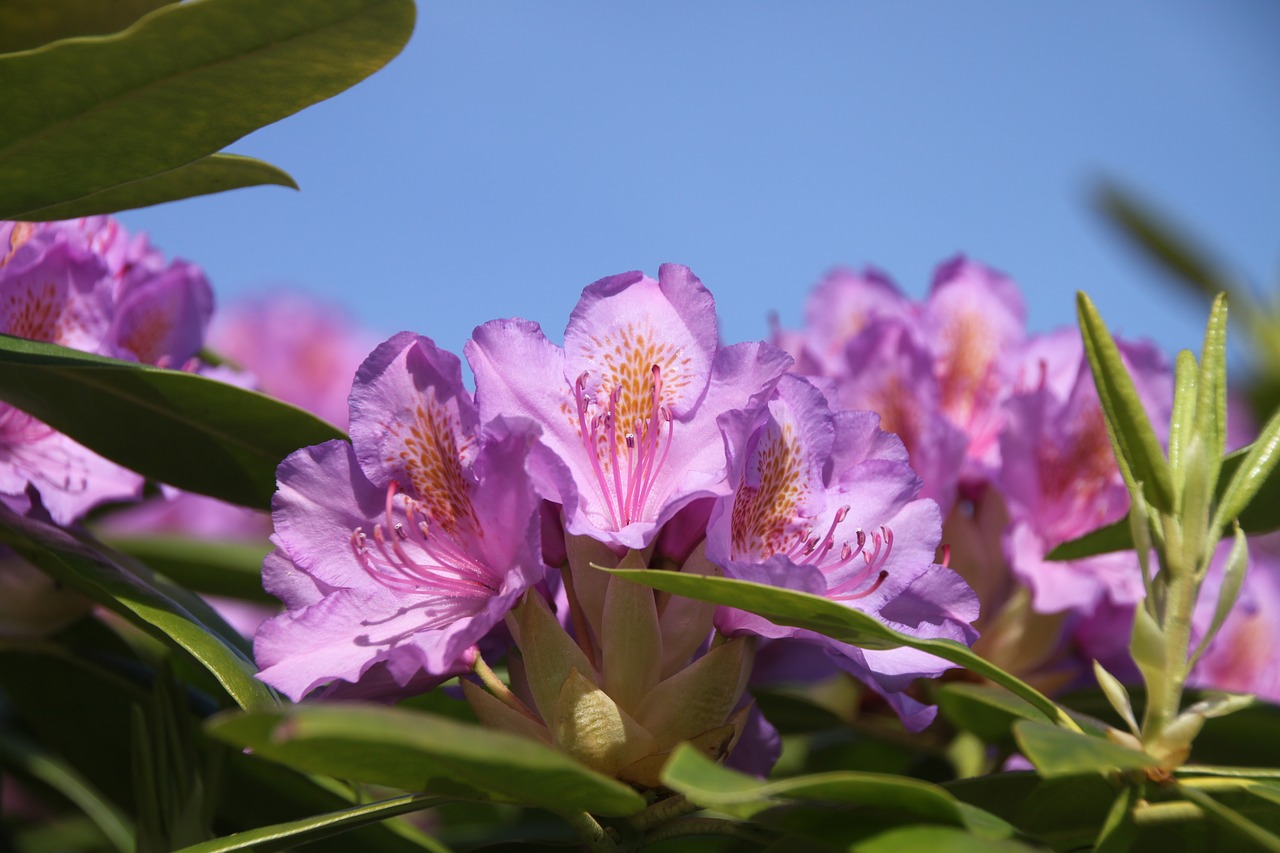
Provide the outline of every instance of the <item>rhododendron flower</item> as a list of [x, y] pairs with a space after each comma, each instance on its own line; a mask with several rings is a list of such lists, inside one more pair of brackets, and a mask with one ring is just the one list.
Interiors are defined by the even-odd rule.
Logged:
[[376, 348], [357, 373], [351, 396], [351, 444], [336, 440], [296, 452], [282, 463], [273, 508], [276, 551], [264, 562], [264, 586], [283, 601], [289, 610], [262, 626], [254, 644], [263, 679], [295, 699], [334, 679], [353, 683], [378, 664], [401, 686], [422, 673], [443, 678], [470, 667], [469, 650], [500, 622], [527, 587], [541, 579], [539, 500], [526, 473], [537, 432], [528, 422], [493, 421], [481, 426], [474, 403], [462, 384], [459, 360], [422, 337], [403, 332]]
[[[1001, 437], [1002, 468], [998, 480], [1011, 516], [1006, 548], [1014, 573], [1032, 590], [1034, 608], [1042, 613], [1073, 609], [1088, 614], [1105, 598], [1122, 607], [1140, 600], [1144, 590], [1131, 553], [1106, 554], [1077, 561], [1047, 561], [1044, 556], [1057, 545], [1117, 520], [1128, 510], [1128, 495], [1115, 460], [1079, 334], [1066, 331], [1037, 339], [1027, 350], [1023, 380], [1028, 387], [1006, 403], [1008, 422]], [[1172, 376], [1153, 347], [1120, 342], [1122, 352], [1154, 427], [1168, 424], [1172, 396]]]
[[[935, 502], [918, 498], [920, 480], [910, 468], [902, 441], [878, 428], [878, 416], [869, 412], [831, 412], [820, 391], [799, 377], [783, 377], [758, 427], [741, 443], [729, 443], [737, 484], [736, 492], [718, 501], [711, 515], [706, 556], [732, 576], [818, 594], [868, 613], [899, 631], [922, 637], [943, 637], [971, 643], [977, 635], [969, 625], [977, 616], [977, 597], [955, 573], [933, 562], [940, 536], [940, 513]], [[840, 655], [841, 664], [887, 696], [913, 729], [928, 724], [935, 712], [900, 694], [915, 677], [936, 675], [951, 665], [912, 649], [862, 650], [808, 632], [775, 626], [757, 617], [725, 609], [717, 619], [718, 628], [728, 633], [750, 632], [770, 637], [797, 637], [826, 645]]]
[[647, 547], [663, 524], [696, 499], [729, 493], [724, 443], [717, 420], [729, 413], [758, 409], [791, 359], [765, 343], [720, 347], [713, 298], [688, 268], [668, 263], [661, 266], [657, 282], [636, 271], [602, 279], [586, 288], [568, 323], [563, 350], [549, 341], [535, 323], [519, 320], [494, 321], [477, 328], [465, 351], [476, 377], [476, 398], [484, 422], [497, 417], [532, 417], [542, 429], [540, 441], [564, 464], [539, 471], [540, 491], [563, 508], [568, 532], [592, 536], [621, 549]]

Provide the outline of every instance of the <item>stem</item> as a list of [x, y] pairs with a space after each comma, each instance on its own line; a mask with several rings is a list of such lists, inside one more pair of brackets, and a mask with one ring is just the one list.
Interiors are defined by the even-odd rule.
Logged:
[[619, 850], [618, 846], [594, 817], [585, 811], [561, 815], [573, 828], [587, 849], [596, 853], [615, 853]]
[[691, 803], [682, 795], [675, 795], [659, 801], [644, 810], [640, 813], [629, 819], [628, 823], [636, 831], [643, 832], [674, 819], [698, 811], [699, 807]]
[[709, 836], [734, 837], [760, 844], [769, 842], [775, 837], [773, 833], [759, 826], [736, 821], [713, 818], [685, 818], [659, 827], [646, 835], [642, 842], [647, 845], [671, 838], [693, 836]]
[[506, 706], [540, 724], [543, 722], [530, 708], [504, 684], [484, 660], [477, 650], [476, 657], [473, 670], [487, 689]]

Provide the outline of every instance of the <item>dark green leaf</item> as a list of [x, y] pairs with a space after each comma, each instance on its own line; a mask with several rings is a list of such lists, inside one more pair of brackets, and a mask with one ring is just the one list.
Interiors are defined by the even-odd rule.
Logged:
[[0, 726], [0, 764], [20, 777], [42, 782], [65, 796], [89, 817], [118, 850], [129, 853], [133, 850], [133, 829], [127, 817], [73, 768], [56, 755], [22, 739]]
[[441, 717], [394, 708], [347, 704], [339, 705], [304, 705], [267, 712], [223, 715], [210, 722], [211, 734], [238, 746], [250, 746], [258, 754], [305, 771], [407, 790], [446, 794], [459, 791], [465, 798], [485, 792], [498, 799], [546, 808], [561, 813], [584, 811], [606, 816], [632, 814], [643, 808], [644, 801], [631, 787], [598, 774], [551, 747], [526, 738]]
[[0, 126], [0, 220], [77, 199], [180, 167], [213, 153], [246, 134], [344, 90], [376, 71], [400, 51], [412, 31], [415, 8], [410, 0], [205, 0], [171, 5], [148, 16], [135, 27], [112, 36], [60, 42], [32, 51], [0, 56], [0, 91], [6, 92], [5, 119]]
[[272, 547], [267, 541], [230, 541], [166, 535], [106, 538], [106, 544], [140, 561], [174, 581], [196, 592], [270, 603], [277, 601], [262, 589], [261, 568], [263, 560]]
[[233, 643], [242, 642], [199, 598], [177, 587], [165, 588], [155, 580], [122, 567], [106, 550], [75, 538], [58, 527], [16, 514], [0, 503], [0, 539], [39, 568], [157, 638], [185, 651], [202, 664], [242, 708], [270, 707], [275, 701], [269, 688], [254, 678], [256, 667]]
[[1122, 232], [1178, 282], [1190, 287], [1193, 292], [1207, 299], [1212, 299], [1220, 292], [1226, 291], [1241, 308], [1249, 304], [1238, 300], [1229, 277], [1217, 269], [1204, 252], [1142, 202], [1115, 185], [1107, 184], [1101, 188], [1098, 199], [1101, 209]]
[[138, 208], [207, 194], [260, 185], [275, 185], [298, 189], [293, 179], [281, 169], [257, 159], [231, 154], [212, 154], [171, 170], [125, 183], [84, 196], [79, 199], [29, 211], [14, 218], [31, 221], [61, 220]]
[[840, 772], [818, 774], [766, 782], [719, 765], [691, 746], [682, 744], [673, 753], [662, 774], [663, 783], [697, 805], [745, 819], [785, 801], [805, 800], [866, 806], [871, 809], [887, 809], [911, 815], [916, 820], [960, 826], [988, 838], [1006, 838], [1014, 831], [1006, 822], [982, 810], [959, 802], [943, 788], [917, 779], [880, 773]]
[[0, 4], [0, 53], [33, 49], [50, 42], [66, 38], [114, 33], [124, 29], [149, 12], [175, 0], [97, 0], [93, 3], [82, 0], [3, 0]]
[[1133, 820], [1132, 809], [1138, 797], [1136, 789], [1132, 786], [1125, 786], [1115, 801], [1099, 834], [1095, 847], [1095, 853], [1126, 853], [1131, 847], [1136, 836], [1136, 827]]
[[1012, 738], [1012, 725], [1019, 720], [1027, 719], [1048, 722], [1048, 718], [1030, 704], [1004, 690], [983, 685], [962, 683], [948, 683], [940, 686], [935, 692], [934, 697], [942, 713], [956, 726], [975, 733], [984, 740], [990, 742], [999, 742]]
[[1258, 848], [1276, 853], [1280, 853], [1280, 837], [1265, 829], [1235, 810], [1219, 802], [1209, 795], [1191, 786], [1179, 785], [1178, 790], [1183, 796], [1203, 809], [1207, 815], [1220, 825], [1231, 830], [1241, 838], [1249, 841]]
[[[331, 813], [241, 832], [229, 837], [221, 838], [183, 848], [179, 853], [228, 853], [239, 850], [251, 850], [263, 853], [270, 851], [290, 849], [295, 846], [341, 833], [363, 825], [436, 805], [442, 800], [421, 795], [408, 795], [365, 805], [361, 805]], [[439, 850], [447, 849], [440, 845]]]
[[340, 431], [305, 411], [266, 396], [190, 373], [160, 369], [89, 354], [51, 344], [0, 335], [0, 398], [29, 413], [100, 454], [149, 477], [177, 487], [254, 508], [266, 509], [275, 490], [275, 467], [294, 449], [345, 436]]
[[1056, 726], [1031, 720], [1014, 723], [1014, 735], [1021, 751], [1032, 763], [1041, 776], [1048, 778], [1114, 770], [1139, 770], [1156, 767], [1159, 762], [1146, 754], [1117, 745], [1103, 738], [1065, 730]]
[[914, 826], [893, 828], [859, 842], [850, 848], [852, 853], [1033, 853], [1038, 849], [1011, 839], [992, 840], [970, 834], [962, 830], [941, 826]]
[[943, 639], [921, 639], [897, 632], [867, 614], [815, 595], [735, 579], [701, 576], [670, 571], [605, 569], [611, 573], [643, 585], [691, 598], [738, 608], [762, 616], [776, 624], [807, 629], [855, 646], [868, 649], [884, 649], [904, 646], [921, 650], [962, 666], [1020, 696], [1051, 720], [1072, 730], [1079, 728], [1062, 709], [1034, 688], [982, 658], [960, 643]]
[[1087, 295], [1079, 292], [1077, 299], [1079, 322], [1088, 359], [1118, 463], [1132, 493], [1135, 481], [1141, 484], [1148, 501], [1157, 511], [1170, 512], [1174, 505], [1171, 475], [1160, 443], [1151, 425], [1116, 343]]

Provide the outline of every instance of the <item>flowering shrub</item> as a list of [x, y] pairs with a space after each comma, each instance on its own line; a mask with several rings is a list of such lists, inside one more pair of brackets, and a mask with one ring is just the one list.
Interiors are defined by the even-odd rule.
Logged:
[[[813, 291], [802, 330], [774, 329], [772, 342], [722, 343], [712, 293], [683, 265], [610, 276], [585, 287], [558, 346], [528, 319], [485, 322], [464, 346], [475, 389], [464, 384], [462, 360], [413, 330], [375, 345], [335, 315], [293, 298], [253, 301], [214, 319], [212, 291], [196, 266], [164, 257], [101, 212], [288, 177], [267, 164], [215, 152], [226, 140], [349, 85], [395, 54], [412, 24], [411, 0], [207, 0], [146, 11], [129, 3], [8, 35], [0, 75], [18, 106], [0, 149], [0, 344], [0, 770], [4, 771], [0, 845], [20, 850], [223, 851], [316, 844], [338, 850], [434, 850], [575, 844], [595, 851], [666, 849], [1046, 850], [1280, 849], [1276, 747], [1277, 481], [1280, 417], [1248, 431], [1227, 400], [1224, 297], [1214, 299], [1200, 357], [1183, 351], [1171, 366], [1148, 344], [1114, 340], [1085, 294], [1077, 302], [1080, 332], [1029, 333], [1018, 289], [1008, 277], [964, 257], [943, 263], [926, 298], [909, 300], [883, 272], [834, 271]], [[168, 120], [122, 158], [67, 158], [109, 127]], [[210, 93], [252, 91], [255, 109], [227, 109]], [[234, 628], [227, 600], [261, 608]], [[114, 34], [39, 44], [38, 37], [103, 30]]]

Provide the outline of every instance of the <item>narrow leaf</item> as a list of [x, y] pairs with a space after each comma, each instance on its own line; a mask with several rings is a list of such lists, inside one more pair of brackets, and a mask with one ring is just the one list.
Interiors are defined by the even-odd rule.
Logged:
[[1211, 624], [1199, 642], [1187, 665], [1188, 672], [1194, 668], [1199, 659], [1207, 649], [1232, 611], [1239, 596], [1247, 568], [1248, 558], [1247, 540], [1242, 530], [1236, 525], [1233, 541], [1228, 557]]
[[[184, 593], [178, 589], [163, 590], [150, 578], [142, 577], [114, 562], [106, 551], [75, 538], [58, 527], [18, 515], [0, 503], [0, 540], [62, 583], [78, 591], [162, 641], [185, 651], [202, 664], [242, 708], [270, 707], [275, 701], [270, 689], [253, 677], [257, 667], [231, 643], [235, 633], [192, 594], [185, 606], [172, 597]], [[203, 610], [203, 619], [193, 614], [192, 609]]]
[[1111, 706], [1126, 724], [1135, 737], [1140, 737], [1139, 729], [1128, 693], [1122, 683], [1107, 671], [1098, 660], [1094, 660], [1093, 665], [1094, 673], [1099, 685]]
[[345, 436], [339, 430], [302, 410], [269, 397], [191, 373], [166, 370], [98, 356], [46, 343], [0, 335], [0, 397], [100, 454], [149, 477], [182, 489], [265, 510], [275, 490], [275, 467], [294, 449]]
[[1125, 786], [1120, 792], [1107, 816], [1094, 847], [1094, 853], [1127, 853], [1136, 837], [1136, 828], [1132, 812], [1138, 794], [1133, 786]]
[[1217, 269], [1204, 252], [1146, 205], [1116, 185], [1106, 184], [1099, 193], [1099, 205], [1115, 225], [1149, 257], [1179, 282], [1205, 298], [1211, 299], [1224, 290], [1242, 307], [1249, 303], [1240, 301], [1228, 277]]
[[267, 541], [244, 541], [216, 540], [170, 535], [105, 538], [105, 544], [140, 561], [156, 571], [187, 588], [200, 593], [226, 596], [273, 604], [277, 601], [263, 590], [261, 572], [263, 559], [272, 548]]
[[974, 733], [987, 742], [998, 742], [1012, 738], [1012, 725], [1019, 720], [1028, 719], [1050, 722], [1046, 716], [1030, 704], [1005, 690], [984, 685], [965, 683], [950, 683], [939, 686], [934, 697], [941, 711], [950, 722], [963, 729]]
[[1159, 763], [1156, 758], [1115, 744], [1105, 739], [1067, 730], [1044, 723], [1028, 720], [1014, 724], [1015, 738], [1021, 751], [1035, 767], [1039, 775], [1048, 778], [1114, 770], [1140, 770], [1156, 767]]
[[134, 848], [134, 830], [128, 818], [106, 797], [86, 780], [71, 766], [57, 756], [25, 741], [12, 732], [0, 726], [0, 764], [26, 778], [38, 780], [62, 794], [91, 819], [115, 848], [123, 853], [131, 853]]
[[1158, 511], [1169, 512], [1173, 507], [1173, 489], [1168, 463], [1114, 340], [1087, 295], [1079, 293], [1077, 299], [1079, 321], [1091, 370], [1119, 464], [1132, 492], [1134, 480], [1141, 481], [1149, 503]]
[[959, 642], [942, 639], [921, 639], [897, 632], [867, 614], [815, 595], [746, 581], [668, 571], [610, 569], [612, 574], [659, 590], [741, 609], [762, 616], [779, 625], [804, 628], [861, 648], [885, 649], [905, 646], [921, 650], [962, 666], [1018, 695], [1059, 725], [1076, 731], [1078, 727], [1064, 711], [1037, 690], [979, 656]]
[[412, 31], [415, 9], [412, 0], [206, 0], [168, 5], [118, 35], [53, 43], [37, 50], [0, 56], [0, 90], [6, 93], [5, 121], [0, 126], [0, 218], [10, 218], [172, 170], [214, 153], [248, 133], [346, 89], [373, 73], [398, 53]]
[[[1275, 476], [1276, 466], [1280, 459], [1280, 411], [1277, 411], [1264, 426], [1258, 438], [1244, 453], [1237, 466], [1229, 469], [1225, 459], [1221, 475], [1227, 479], [1227, 485], [1216, 507], [1213, 521], [1214, 529], [1221, 530], [1238, 518], [1246, 529], [1252, 531], [1258, 529], [1256, 516], [1263, 513], [1273, 523], [1266, 530], [1280, 526], [1280, 500], [1275, 500], [1280, 487]], [[1252, 517], [1246, 512], [1246, 508], [1259, 510]]]
[[407, 790], [447, 794], [463, 789], [466, 797], [489, 795], [493, 799], [546, 808], [559, 813], [585, 811], [604, 816], [628, 815], [642, 810], [645, 801], [629, 786], [594, 772], [551, 747], [526, 738], [425, 713], [355, 703], [336, 705], [301, 705], [273, 711], [223, 714], [210, 720], [210, 734], [237, 746], [250, 747], [259, 755], [308, 772]]
[[1202, 808], [1208, 816], [1223, 826], [1232, 830], [1260, 847], [1273, 853], [1280, 853], [1280, 838], [1247, 818], [1243, 815], [1219, 802], [1209, 795], [1191, 786], [1179, 785], [1178, 790], [1184, 797]]
[[[247, 831], [182, 848], [178, 853], [227, 853], [231, 851], [248, 850], [264, 853], [271, 851], [291, 849], [296, 846], [331, 836], [371, 823], [441, 804], [447, 800], [420, 795], [407, 795], [325, 814]], [[441, 844], [439, 850], [446, 850]]]
[[918, 820], [974, 829], [991, 838], [1009, 837], [1013, 828], [995, 816], [972, 807], [965, 808], [952, 794], [937, 785], [908, 777], [866, 772], [828, 772], [767, 782], [721, 766], [692, 746], [682, 745], [674, 751], [662, 774], [663, 783], [697, 805], [745, 819], [787, 801], [813, 801], [867, 806], [871, 809], [887, 809], [910, 814]]
[[1195, 416], [1195, 406], [1197, 398], [1196, 385], [1200, 372], [1194, 356], [1189, 350], [1183, 349], [1178, 353], [1175, 366], [1175, 382], [1169, 442], [1169, 463], [1175, 483], [1181, 482], [1182, 468], [1186, 445], [1190, 438]]
[[1218, 293], [1214, 299], [1206, 326], [1197, 389], [1195, 429], [1206, 444], [1210, 466], [1208, 481], [1212, 490], [1216, 489], [1220, 461], [1225, 449], [1227, 412], [1226, 408], [1227, 386], [1225, 353], [1228, 315], [1226, 294]]
[[139, 208], [197, 196], [260, 185], [274, 185], [299, 189], [292, 177], [278, 167], [254, 158], [231, 154], [212, 154], [176, 168], [88, 194], [80, 198], [25, 212], [12, 218], [30, 221], [62, 220]]
[[175, 0], [113, 0], [87, 3], [82, 0], [4, 0], [0, 5], [0, 53], [29, 50], [60, 39], [113, 33], [124, 29], [146, 14]]

